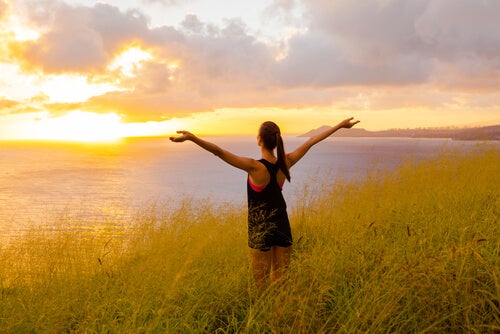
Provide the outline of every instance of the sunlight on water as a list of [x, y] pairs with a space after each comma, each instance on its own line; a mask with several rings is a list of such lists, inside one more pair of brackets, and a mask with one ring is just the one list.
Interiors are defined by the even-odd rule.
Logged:
[[[71, 221], [82, 222], [80, 227], [77, 222], [71, 228], [92, 229], [113, 224], [130, 224], [135, 211], [151, 202], [174, 203], [188, 196], [195, 198], [208, 198], [215, 202], [229, 202], [244, 205], [246, 201], [246, 175], [241, 171], [228, 166], [212, 155], [203, 151], [191, 143], [175, 144], [164, 138], [127, 139], [115, 144], [71, 144], [39, 142], [3, 142], [0, 155], [0, 232], [2, 236], [15, 235], [32, 226], [46, 226], [65, 216], [72, 217]], [[352, 180], [365, 177], [370, 170], [392, 168], [408, 158], [424, 158], [453, 147], [472, 148], [476, 143], [445, 140], [373, 138], [336, 138], [317, 145], [292, 169], [292, 184], [285, 184], [284, 195], [291, 208], [300, 196], [305, 184], [313, 190], [326, 183], [334, 183], [340, 179]], [[239, 155], [258, 158], [260, 153], [254, 138], [232, 137], [213, 137], [208, 139]], [[305, 138], [285, 137], [286, 150], [291, 151], [303, 142]]]

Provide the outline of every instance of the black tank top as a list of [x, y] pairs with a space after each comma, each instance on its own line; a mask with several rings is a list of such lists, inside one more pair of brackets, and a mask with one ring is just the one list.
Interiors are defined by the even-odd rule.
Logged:
[[266, 250], [275, 245], [286, 247], [291, 246], [292, 240], [290, 226], [286, 209], [286, 203], [282, 194], [282, 190], [277, 181], [278, 166], [269, 162], [265, 158], [258, 161], [264, 164], [270, 175], [270, 181], [262, 191], [258, 192], [252, 189], [248, 179], [247, 183], [248, 209], [249, 245], [252, 248]]
[[279, 169], [277, 165], [269, 162], [266, 160], [262, 159], [258, 161], [263, 163], [267, 169], [270, 175], [270, 181], [262, 191], [258, 192], [252, 189], [249, 183], [247, 183], [247, 189], [249, 209], [257, 207], [264, 208], [268, 211], [272, 211], [276, 210], [279, 211], [286, 210], [286, 203], [282, 194], [282, 190], [277, 181], [277, 173]]

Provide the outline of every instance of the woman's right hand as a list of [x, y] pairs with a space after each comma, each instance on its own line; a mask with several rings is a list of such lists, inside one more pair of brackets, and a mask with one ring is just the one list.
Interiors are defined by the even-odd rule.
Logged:
[[355, 121], [351, 121], [353, 120], [353, 117], [346, 119], [342, 121], [339, 125], [344, 128], [350, 128], [354, 126], [356, 124], [360, 122], [359, 120]]
[[170, 140], [173, 142], [183, 142], [187, 140], [191, 140], [196, 136], [189, 132], [190, 131], [180, 130], [182, 131], [177, 131], [178, 134], [181, 134], [181, 136], [175, 137], [170, 137]]

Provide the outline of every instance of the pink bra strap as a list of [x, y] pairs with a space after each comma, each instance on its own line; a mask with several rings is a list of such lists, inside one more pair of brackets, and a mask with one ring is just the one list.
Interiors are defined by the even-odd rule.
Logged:
[[[250, 179], [250, 177], [248, 177], [248, 181], [250, 186], [254, 191], [259, 192], [263, 191], [266, 187], [268, 185], [264, 186], [258, 186], [254, 185]], [[282, 190], [284, 184], [281, 184], [279, 185]]]
[[258, 186], [254, 185], [250, 179], [250, 177], [248, 177], [248, 181], [250, 186], [254, 191], [259, 192], [260, 192], [266, 188], [266, 186]]

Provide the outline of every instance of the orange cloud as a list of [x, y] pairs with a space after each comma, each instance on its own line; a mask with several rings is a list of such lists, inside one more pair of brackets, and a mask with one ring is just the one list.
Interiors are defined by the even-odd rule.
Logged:
[[19, 105], [19, 102], [7, 99], [0, 99], [0, 112], [5, 111], [3, 110], [8, 110], [15, 106]]
[[8, 14], [8, 6], [6, 2], [2, 1], [0, 1], [0, 21], [3, 21]]

